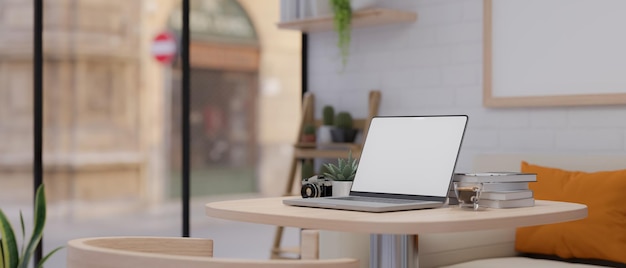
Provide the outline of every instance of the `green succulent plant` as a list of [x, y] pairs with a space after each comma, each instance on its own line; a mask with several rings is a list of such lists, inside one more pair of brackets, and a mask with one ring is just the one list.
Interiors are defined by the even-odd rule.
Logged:
[[351, 25], [352, 13], [351, 5], [349, 0], [329, 0], [329, 2], [332, 7], [334, 14], [334, 28], [338, 35], [338, 47], [339, 47], [342, 59], [342, 63], [345, 68], [349, 54], [350, 40], [350, 29]]
[[309, 135], [314, 134], [316, 133], [316, 129], [314, 125], [310, 124], [308, 124], [304, 126], [303, 131], [304, 134], [308, 134]]
[[353, 129], [353, 120], [351, 114], [347, 112], [339, 112], [336, 117], [334, 122], [335, 126], [336, 127], [342, 129]]
[[334, 122], [334, 116], [335, 116], [333, 107], [329, 105], [325, 105], [323, 109], [323, 125], [331, 126]]
[[[35, 250], [39, 244], [41, 240], [45, 224], [46, 216], [46, 203], [44, 186], [42, 184], [37, 190], [35, 199], [34, 220], [34, 225], [30, 240], [26, 246], [24, 220], [20, 211], [20, 217], [22, 240], [22, 248], [18, 252], [18, 245], [13, 228], [3, 211], [0, 208], [0, 268], [27, 268]], [[37, 267], [43, 267], [44, 262], [62, 247], [57, 247], [41, 259]]]
[[318, 174], [322, 174], [327, 173], [329, 172], [328, 168], [324, 165], [321, 165], [319, 169]]
[[323, 164], [327, 171], [324, 174], [325, 177], [336, 181], [353, 181], [358, 167], [357, 160], [352, 157], [352, 152], [350, 151], [347, 159], [339, 158], [336, 165], [331, 163]]

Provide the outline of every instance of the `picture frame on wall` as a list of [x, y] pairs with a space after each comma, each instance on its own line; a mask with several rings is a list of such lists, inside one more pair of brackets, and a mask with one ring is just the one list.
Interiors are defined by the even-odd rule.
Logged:
[[623, 15], [626, 10], [626, 1], [562, 0], [543, 1], [539, 0], [510, 0], [502, 1], [484, 0], [483, 43], [483, 106], [496, 108], [503, 107], [569, 106], [626, 104], [626, 35], [615, 34], [621, 32], [621, 25], [626, 25], [626, 19]]

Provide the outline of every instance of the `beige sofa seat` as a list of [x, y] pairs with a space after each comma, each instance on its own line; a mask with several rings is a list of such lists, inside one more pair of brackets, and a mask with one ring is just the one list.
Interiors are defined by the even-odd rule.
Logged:
[[518, 253], [514, 250], [515, 229], [498, 229], [493, 230], [465, 232], [430, 234], [423, 234], [418, 236], [418, 244], [419, 248], [416, 261], [420, 268], [442, 267], [442, 266], [460, 263], [470, 260], [489, 258], [514, 256]]
[[442, 268], [491, 268], [514, 267], [550, 268], [596, 268], [601, 266], [563, 262], [522, 257], [506, 257], [504, 258], [497, 258], [481, 259], [458, 264], [447, 266], [442, 266]]

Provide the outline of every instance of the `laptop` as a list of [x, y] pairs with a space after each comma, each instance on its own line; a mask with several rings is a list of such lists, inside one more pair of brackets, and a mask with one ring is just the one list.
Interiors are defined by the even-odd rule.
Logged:
[[445, 115], [443, 116], [377, 116], [372, 119], [359, 161], [357, 170], [349, 196], [339, 197], [298, 198], [282, 200], [285, 205], [374, 212], [383, 212], [441, 207], [445, 204], [468, 120], [467, 115]]

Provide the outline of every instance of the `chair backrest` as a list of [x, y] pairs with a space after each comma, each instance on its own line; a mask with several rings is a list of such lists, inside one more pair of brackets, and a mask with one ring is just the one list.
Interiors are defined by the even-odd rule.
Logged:
[[300, 268], [311, 268], [315, 267], [326, 268], [356, 268], [360, 266], [358, 260], [352, 259], [310, 260], [252, 260], [234, 259], [212, 258], [213, 248], [213, 241], [209, 239], [185, 238], [137, 237], [103, 237], [99, 238], [85, 238], [68, 241], [67, 256], [67, 268], [74, 268], [160, 268], [170, 267], [181, 268], [268, 268], [272, 267], [281, 268], [293, 267]]

